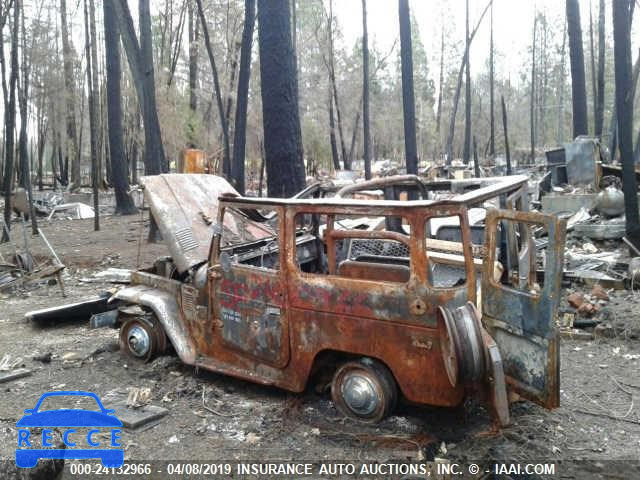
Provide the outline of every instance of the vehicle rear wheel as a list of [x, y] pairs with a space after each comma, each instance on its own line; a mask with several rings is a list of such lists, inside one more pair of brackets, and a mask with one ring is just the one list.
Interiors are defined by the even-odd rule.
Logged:
[[146, 362], [158, 355], [164, 353], [167, 344], [166, 335], [163, 328], [154, 315], [145, 315], [127, 319], [120, 328], [120, 349], [128, 355], [132, 357]]
[[387, 367], [379, 361], [367, 358], [345, 363], [335, 372], [331, 386], [332, 398], [335, 405], [345, 415], [366, 423], [377, 423], [390, 414], [396, 406], [398, 394], [395, 379]]

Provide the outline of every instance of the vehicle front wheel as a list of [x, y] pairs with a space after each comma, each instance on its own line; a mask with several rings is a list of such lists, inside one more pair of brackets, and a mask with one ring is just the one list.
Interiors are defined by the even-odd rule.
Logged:
[[127, 319], [122, 325], [120, 331], [120, 349], [130, 356], [147, 362], [156, 356], [163, 353], [166, 349], [166, 336], [163, 328], [154, 315], [145, 315]]
[[363, 358], [359, 360], [347, 362], [337, 369], [334, 375], [331, 386], [332, 399], [337, 408], [345, 415], [366, 423], [377, 423], [390, 414], [396, 406], [398, 394], [395, 379], [387, 367], [379, 361], [368, 358]]

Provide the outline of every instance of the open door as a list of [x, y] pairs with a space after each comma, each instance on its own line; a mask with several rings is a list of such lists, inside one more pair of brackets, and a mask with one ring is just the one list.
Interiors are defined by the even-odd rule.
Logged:
[[[482, 280], [482, 316], [484, 325], [498, 345], [502, 358], [507, 383], [513, 391], [547, 408], [559, 407], [559, 336], [556, 326], [556, 316], [559, 300], [563, 263], [566, 222], [553, 216], [537, 213], [508, 210], [488, 210], [485, 222], [485, 241], [487, 248], [487, 258], [484, 264]], [[495, 279], [494, 272], [500, 230], [506, 232], [507, 248], [514, 253], [517, 260], [499, 281]], [[535, 238], [541, 244], [546, 242], [546, 253], [537, 251]], [[544, 271], [544, 278], [537, 278], [537, 266]]]

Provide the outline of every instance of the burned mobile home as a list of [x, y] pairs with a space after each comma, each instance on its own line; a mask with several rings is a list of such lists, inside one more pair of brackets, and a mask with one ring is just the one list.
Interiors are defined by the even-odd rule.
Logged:
[[[122, 349], [135, 357], [148, 360], [171, 344], [184, 363], [300, 393], [312, 378], [330, 384], [333, 401], [344, 414], [371, 423], [386, 417], [400, 398], [409, 403], [457, 407], [471, 394], [486, 402], [499, 425], [509, 424], [509, 392], [553, 409], [559, 402], [559, 338], [555, 323], [563, 261], [565, 223], [556, 217], [528, 211], [527, 176], [428, 182], [414, 176], [390, 177], [346, 186], [336, 192], [315, 184], [291, 199], [239, 197], [224, 179], [206, 175], [161, 175], [143, 178], [146, 200], [172, 256], [158, 259], [152, 269], [132, 273], [132, 285], [117, 291], [112, 300], [119, 300], [118, 321]], [[357, 199], [364, 190], [383, 190], [385, 200]]]

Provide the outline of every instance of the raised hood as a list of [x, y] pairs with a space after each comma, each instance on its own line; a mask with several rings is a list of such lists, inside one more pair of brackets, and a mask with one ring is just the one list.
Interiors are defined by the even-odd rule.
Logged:
[[[181, 273], [207, 260], [213, 232], [213, 225], [217, 220], [219, 204], [218, 198], [222, 195], [240, 195], [224, 178], [205, 174], [162, 174], [160, 175], [143, 177], [140, 181], [144, 188], [144, 197], [167, 245], [177, 269]], [[225, 215], [225, 226], [234, 232], [241, 228], [247, 229], [248, 237], [260, 238], [266, 236], [265, 225], [253, 225], [251, 220], [245, 219], [241, 222], [236, 222], [235, 217]]]

